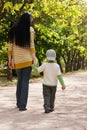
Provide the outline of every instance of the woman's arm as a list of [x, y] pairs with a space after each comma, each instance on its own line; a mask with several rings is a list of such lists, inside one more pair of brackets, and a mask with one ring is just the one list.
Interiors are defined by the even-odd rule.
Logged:
[[10, 69], [14, 68], [14, 65], [12, 57], [12, 45], [13, 44], [9, 43], [8, 48], [8, 66]]
[[36, 57], [35, 53], [30, 54], [32, 55], [32, 59], [34, 59], [32, 61], [35, 66], [36, 66]]

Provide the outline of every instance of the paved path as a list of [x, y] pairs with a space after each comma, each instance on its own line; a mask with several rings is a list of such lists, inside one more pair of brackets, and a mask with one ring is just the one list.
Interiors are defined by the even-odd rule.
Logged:
[[18, 110], [15, 106], [15, 84], [14, 86], [4, 87], [0, 87], [0, 130], [87, 130], [87, 71], [85, 72], [81, 72], [65, 75], [64, 78], [65, 82], [67, 87], [65, 91], [62, 91], [60, 85], [58, 86], [56, 95], [55, 110], [54, 112], [46, 114], [43, 109], [43, 103], [42, 90], [42, 86], [41, 81], [30, 83], [30, 90], [29, 94], [28, 107], [27, 105], [28, 110], [23, 112], [18, 111]]

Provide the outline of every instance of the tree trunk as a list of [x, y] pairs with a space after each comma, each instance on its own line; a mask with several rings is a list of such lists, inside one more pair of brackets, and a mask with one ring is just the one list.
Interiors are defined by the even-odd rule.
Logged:
[[59, 58], [56, 58], [57, 62], [60, 66], [61, 71], [63, 74], [63, 69]]

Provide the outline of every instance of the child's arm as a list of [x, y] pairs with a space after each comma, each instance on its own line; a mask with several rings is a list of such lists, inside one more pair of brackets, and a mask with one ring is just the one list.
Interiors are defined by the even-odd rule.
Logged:
[[32, 68], [37, 74], [38, 70], [37, 67], [33, 64], [32, 63]]
[[64, 80], [63, 79], [61, 74], [57, 76], [59, 81], [62, 86], [62, 90], [66, 89], [65, 88]]
[[31, 66], [34, 72], [33, 75], [38, 76], [40, 76], [40, 74], [38, 70], [38, 66], [37, 68], [33, 63], [32, 66]]
[[40, 73], [44, 71], [44, 64], [40, 65], [42, 66], [36, 67], [33, 63], [32, 67], [35, 71]]

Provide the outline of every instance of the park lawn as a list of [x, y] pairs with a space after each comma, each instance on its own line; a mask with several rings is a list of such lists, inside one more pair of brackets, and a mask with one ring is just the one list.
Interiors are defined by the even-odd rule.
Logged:
[[17, 79], [15, 78], [12, 79], [12, 81], [8, 80], [7, 77], [0, 77], [0, 87], [6, 86], [13, 85], [16, 83]]
[[[12, 86], [17, 83], [17, 78], [15, 78], [13, 77], [12, 81], [7, 80], [7, 78], [5, 77], [0, 77], [0, 87], [3, 87]], [[31, 77], [30, 82], [31, 83], [33, 83], [38, 82], [42, 80], [42, 77]]]

